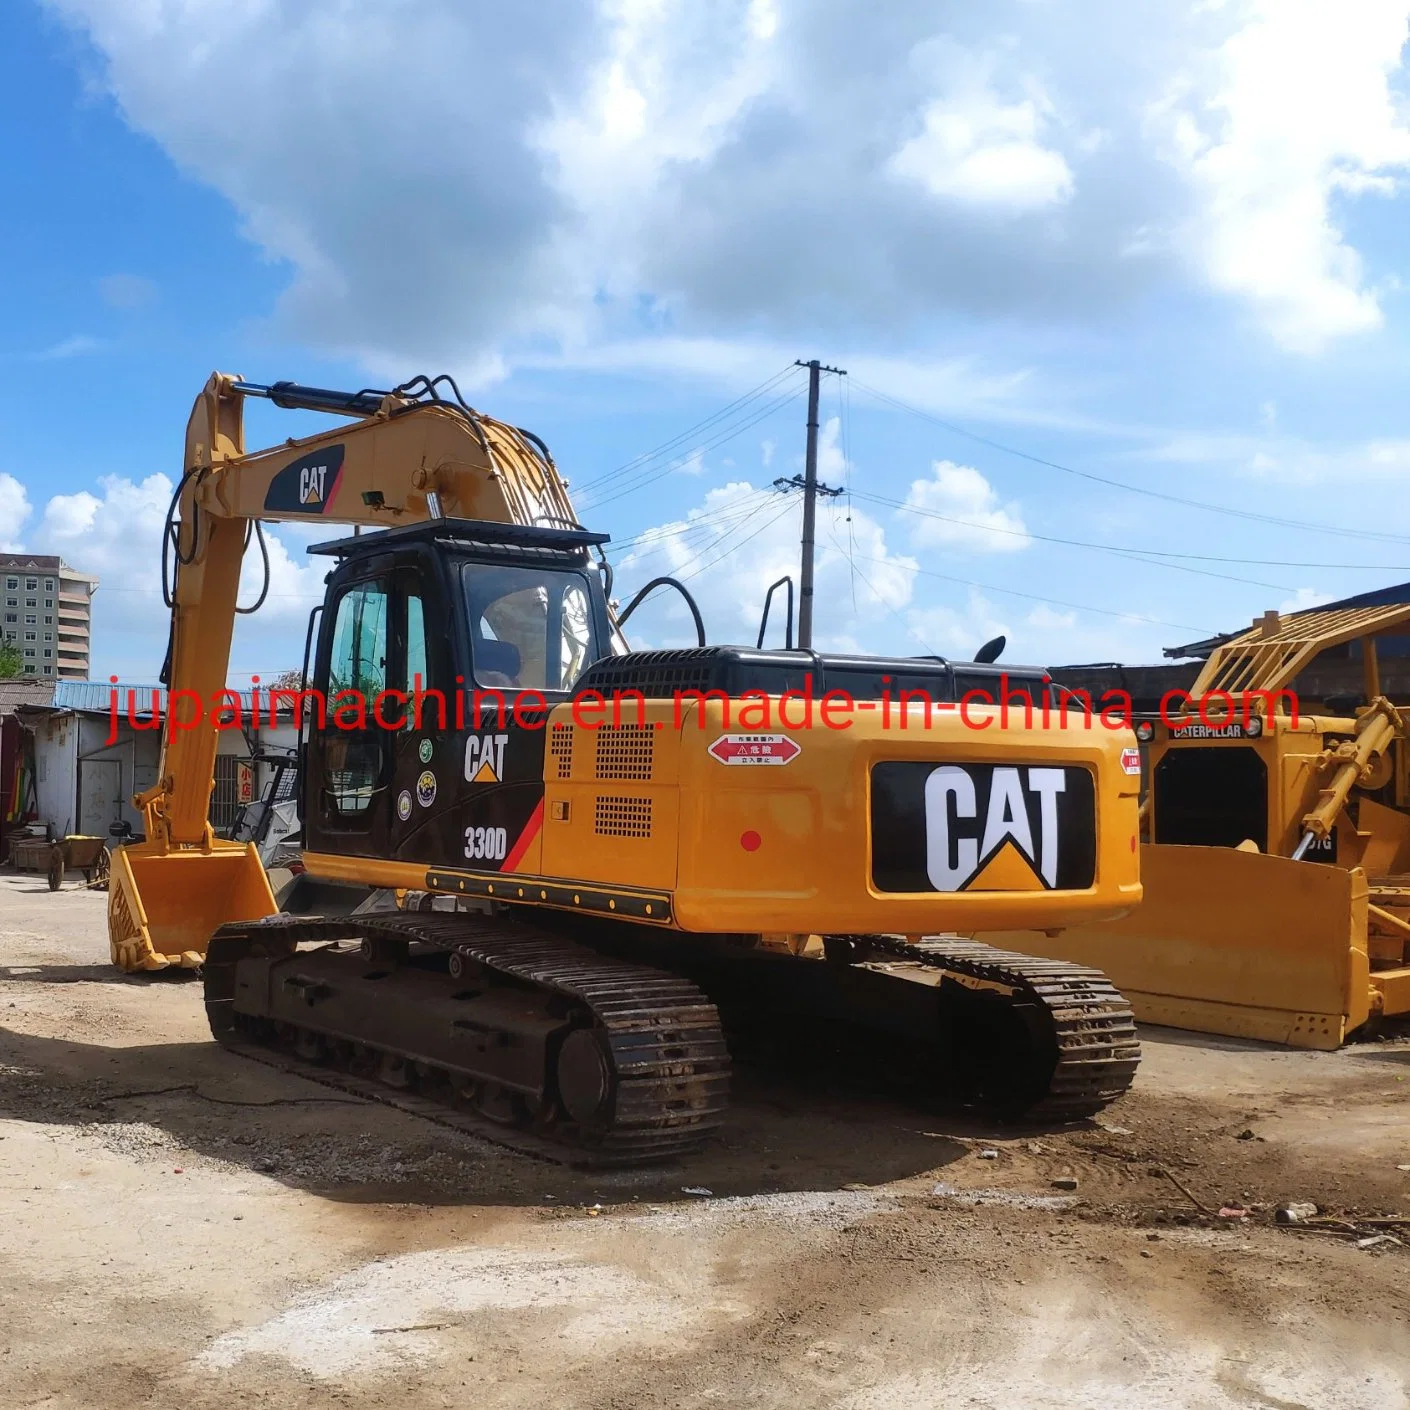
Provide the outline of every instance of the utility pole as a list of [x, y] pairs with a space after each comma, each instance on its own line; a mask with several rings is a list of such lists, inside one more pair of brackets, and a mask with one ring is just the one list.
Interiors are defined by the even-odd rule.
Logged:
[[[808, 368], [809, 388], [805, 472], [801, 487], [804, 491], [798, 643], [800, 649], [812, 649], [813, 635], [815, 520], [816, 499], [820, 492], [829, 497], [835, 497], [843, 493], [842, 489], [819, 485], [817, 478], [817, 448], [820, 375], [823, 371], [845, 377], [845, 370], [824, 366], [816, 359], [805, 362], [798, 360], [795, 365]], [[798, 484], [796, 476], [783, 484]]]

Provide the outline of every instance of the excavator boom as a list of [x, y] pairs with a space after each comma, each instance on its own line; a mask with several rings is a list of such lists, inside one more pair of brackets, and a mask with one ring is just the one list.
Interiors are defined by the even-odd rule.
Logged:
[[[260, 522], [325, 522], [383, 529], [447, 516], [531, 525], [577, 523], [567, 491], [545, 447], [536, 437], [466, 407], [449, 379], [418, 379], [392, 391], [336, 392], [282, 381], [267, 387], [215, 372], [195, 401], [186, 429], [184, 470], [172, 504], [166, 548], [173, 579], [165, 585], [173, 610], [165, 679], [174, 702], [187, 692], [201, 702], [215, 702], [226, 685], [241, 569], [247, 547]], [[120, 850], [110, 893], [110, 934], [114, 961], [127, 971], [199, 966], [207, 938], [221, 922], [273, 913], [274, 897], [252, 848], [215, 839], [207, 819], [218, 737], [211, 711], [193, 729], [164, 727], [157, 783], [136, 799], [146, 818], [146, 843]], [[246, 453], [243, 404], [248, 397], [266, 398], [282, 408], [316, 410], [360, 419], [267, 450]]]

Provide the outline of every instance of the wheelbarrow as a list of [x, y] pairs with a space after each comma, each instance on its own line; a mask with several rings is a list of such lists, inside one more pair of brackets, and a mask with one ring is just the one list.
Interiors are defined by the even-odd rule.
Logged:
[[61, 888], [66, 870], [71, 868], [81, 870], [88, 888], [107, 890], [110, 867], [109, 839], [101, 836], [69, 835], [53, 843], [50, 853], [48, 872], [48, 887], [53, 892]]

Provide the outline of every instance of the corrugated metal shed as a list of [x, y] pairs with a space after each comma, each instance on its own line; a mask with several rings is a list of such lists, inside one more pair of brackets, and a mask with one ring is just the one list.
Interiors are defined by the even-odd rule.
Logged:
[[[113, 707], [113, 691], [117, 692], [119, 712], [126, 716], [130, 691], [132, 692], [133, 712], [139, 718], [150, 716], [155, 692], [158, 709], [165, 712], [167, 700], [166, 689], [156, 684], [123, 681], [82, 681], [65, 679], [53, 683], [53, 700], [34, 701], [39, 705], [52, 705], [53, 709], [108, 715]], [[253, 712], [252, 691], [238, 691], [242, 711], [248, 715]], [[269, 698], [266, 690], [261, 688], [259, 703], [261, 717], [268, 718]], [[287, 713], [288, 707], [285, 702], [280, 713]]]
[[129, 691], [134, 691], [136, 708], [139, 714], [150, 714], [153, 690], [157, 692], [161, 708], [165, 707], [166, 691], [163, 687], [131, 682], [94, 681], [65, 679], [56, 682], [52, 704], [54, 709], [106, 714], [112, 709], [112, 691], [117, 690], [120, 710], [125, 710]]

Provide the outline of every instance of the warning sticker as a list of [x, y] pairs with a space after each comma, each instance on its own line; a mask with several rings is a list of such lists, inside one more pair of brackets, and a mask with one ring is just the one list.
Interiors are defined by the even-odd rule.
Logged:
[[1141, 758], [1139, 748], [1128, 747], [1122, 749], [1120, 759], [1122, 768], [1129, 775], [1141, 775]]
[[728, 734], [718, 738], [709, 747], [708, 751], [718, 762], [728, 765], [786, 765], [802, 753], [801, 746], [789, 736], [778, 734]]

